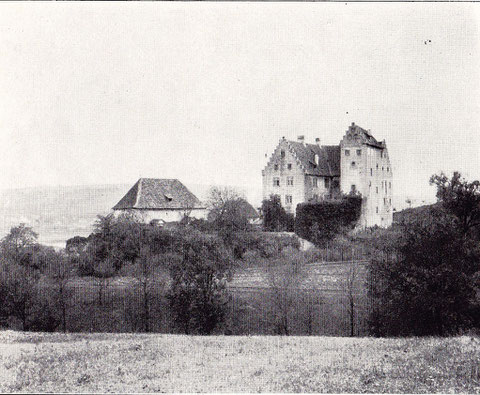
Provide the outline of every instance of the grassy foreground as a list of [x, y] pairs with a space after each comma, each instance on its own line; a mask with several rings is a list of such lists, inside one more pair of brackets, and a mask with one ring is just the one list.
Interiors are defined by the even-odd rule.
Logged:
[[424, 392], [457, 392], [480, 393], [480, 341], [479, 337], [381, 339], [365, 338], [303, 337], [209, 337], [145, 334], [43, 334], [2, 331], [0, 335], [0, 392], [223, 392]]

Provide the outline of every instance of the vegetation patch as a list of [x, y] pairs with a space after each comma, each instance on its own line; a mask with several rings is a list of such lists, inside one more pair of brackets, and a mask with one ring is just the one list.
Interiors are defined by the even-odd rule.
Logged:
[[0, 372], [5, 372], [0, 383], [0, 392], [85, 392], [255, 392], [414, 393], [478, 393], [480, 389], [478, 362], [480, 358], [480, 338], [467, 336], [452, 338], [399, 338], [395, 339], [273, 336], [261, 337], [158, 335], [108, 334], [71, 335], [67, 334], [38, 334], [33, 338], [28, 333], [0, 332], [0, 344], [2, 348], [13, 347], [20, 352], [2, 354], [0, 361]]
[[333, 239], [336, 235], [347, 229], [352, 229], [356, 224], [361, 215], [362, 201], [361, 196], [349, 195], [339, 199], [329, 200], [321, 202], [303, 203], [297, 206], [295, 222], [295, 233], [301, 237], [318, 245], [322, 245], [325, 241]]

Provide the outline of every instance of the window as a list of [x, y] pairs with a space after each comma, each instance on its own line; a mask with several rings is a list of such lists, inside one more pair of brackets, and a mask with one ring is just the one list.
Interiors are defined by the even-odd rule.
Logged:
[[384, 198], [384, 205], [386, 205], [386, 198]]
[[285, 195], [285, 203], [288, 204], [292, 204], [292, 195]]
[[389, 187], [391, 190], [391, 182], [389, 182]]
[[278, 170], [278, 164], [275, 164], [274, 166], [274, 170]]
[[281, 157], [282, 159], [285, 158], [285, 151], [283, 150], [281, 150]]
[[371, 187], [371, 181], [369, 181], [369, 187]]
[[346, 149], [345, 152], [345, 156], [350, 156], [350, 150]]
[[356, 162], [354, 161], [351, 162], [351, 167], [354, 168], [356, 167]]
[[361, 156], [362, 152], [362, 150], [360, 149], [358, 149], [356, 150], [357, 156]]
[[351, 192], [354, 193], [356, 192], [356, 186], [357, 185], [353, 184], [351, 186]]
[[378, 195], [378, 185], [376, 188], [376, 192]]
[[313, 194], [313, 200], [318, 201], [318, 194]]
[[389, 202], [391, 205], [391, 199], [390, 197]]
[[318, 182], [317, 178], [312, 178], [312, 183], [313, 187], [317, 188], [316, 187], [318, 186]]
[[376, 168], [378, 171], [379, 167], [378, 162], [376, 165]]
[[278, 177], [274, 177], [273, 180], [273, 186], [279, 187], [280, 185], [280, 178]]
[[380, 154], [381, 158], [383, 158], [383, 151], [381, 151]]
[[373, 175], [373, 168], [369, 169], [371, 170], [370, 173], [372, 177]]
[[292, 165], [290, 162], [287, 166], [289, 171], [290, 170], [292, 169]]
[[389, 172], [389, 167], [387, 167], [387, 172]]
[[378, 205], [376, 208], [376, 212], [378, 215], [379, 210], [378, 212]]
[[291, 177], [287, 177], [287, 186], [293, 186], [293, 179], [295, 178]]
[[325, 178], [324, 181], [324, 186], [327, 190], [328, 189], [330, 185], [330, 181], [329, 178]]
[[382, 165], [382, 173], [384, 171], [384, 167]]

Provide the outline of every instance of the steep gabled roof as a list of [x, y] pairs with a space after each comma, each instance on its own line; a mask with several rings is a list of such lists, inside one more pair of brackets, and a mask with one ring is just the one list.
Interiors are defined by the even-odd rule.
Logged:
[[[340, 175], [340, 146], [320, 146], [316, 144], [306, 144], [294, 141], [287, 141], [287, 143], [302, 166], [308, 175], [339, 177]], [[318, 165], [316, 162], [316, 154], [318, 157]]]
[[379, 148], [385, 148], [385, 144], [386, 143], [377, 141], [373, 136], [370, 131], [368, 131], [353, 123], [352, 123], [347, 132], [346, 137], [352, 136], [356, 136], [360, 137], [361, 141], [368, 145], [373, 146]]
[[166, 179], [140, 178], [137, 182], [117, 204], [113, 208], [113, 210], [132, 209], [191, 209], [196, 208], [200, 209], [205, 207], [194, 194], [189, 191], [178, 179]]

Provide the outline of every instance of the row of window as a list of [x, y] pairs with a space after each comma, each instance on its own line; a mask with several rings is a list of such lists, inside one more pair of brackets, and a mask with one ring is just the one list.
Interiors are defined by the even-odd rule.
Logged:
[[[356, 167], [356, 162], [354, 161], [351, 162], [351, 167], [354, 168]], [[373, 175], [373, 168], [369, 169], [371, 170], [370, 173], [372, 177]], [[379, 169], [379, 165], [377, 163], [376, 167], [377, 165], [377, 170]], [[382, 165], [382, 173], [385, 169]], [[389, 172], [389, 167], [387, 167], [387, 172]]]
[[[294, 177], [289, 175], [286, 179], [286, 185], [289, 186], [293, 186], [294, 184]], [[274, 177], [273, 180], [273, 186], [278, 187], [280, 186], [280, 177]], [[318, 178], [314, 177], [312, 177], [312, 186], [315, 188], [319, 187], [318, 186]], [[327, 190], [330, 186], [330, 181], [328, 178], [324, 178], [324, 186]]]
[[[292, 204], [292, 195], [285, 195], [285, 204], [288, 205]], [[279, 199], [280, 199], [280, 195], [276, 194], [278, 195], [274, 195]]]
[[[370, 175], [373, 176], [373, 168], [371, 168]], [[379, 165], [377, 162], [376, 167], [376, 169], [379, 170]], [[384, 166], [382, 166], [382, 173], [385, 170]], [[388, 167], [386, 169], [388, 173], [390, 170], [390, 168]], [[353, 163], [352, 161], [352, 166], [354, 166]]]
[[[380, 157], [383, 158], [387, 158], [387, 154], [382, 151], [380, 153]], [[356, 152], [357, 156], [361, 156], [362, 155], [362, 151], [361, 149], [357, 149]], [[349, 149], [345, 149], [345, 156], [350, 156], [350, 151]]]
[[[287, 165], [288, 170], [291, 170], [292, 169], [292, 165], [293, 164], [289, 163]], [[279, 169], [279, 165], [278, 164], [274, 164], [274, 170], [278, 170]]]
[[[387, 200], [388, 199], [384, 198], [384, 205], [387, 205]], [[379, 213], [379, 209], [377, 205], [376, 210], [377, 215]], [[391, 197], [389, 200], [389, 204], [391, 205]]]
[[[273, 180], [273, 186], [278, 187], [280, 186], [280, 178], [278, 177], [274, 177]], [[287, 186], [293, 186], [294, 178], [295, 177], [287, 177], [286, 184], [287, 182]]]
[[[362, 152], [362, 150], [361, 149], [357, 149], [356, 152], [357, 156], [361, 156]], [[351, 150], [347, 149], [345, 151], [345, 156], [350, 156], [350, 151]]]

